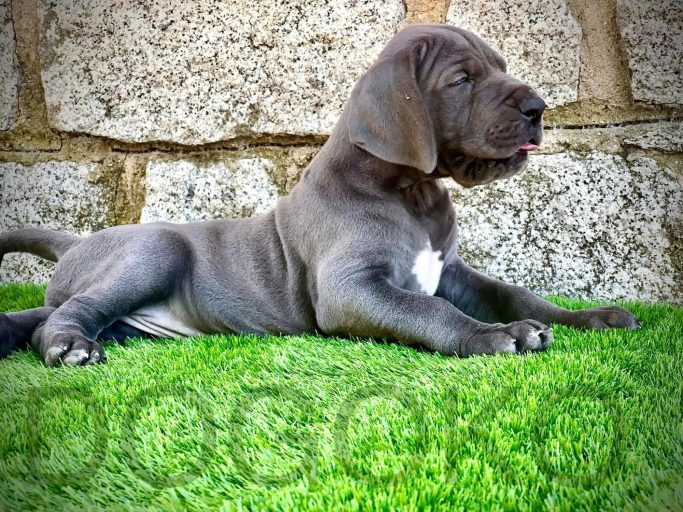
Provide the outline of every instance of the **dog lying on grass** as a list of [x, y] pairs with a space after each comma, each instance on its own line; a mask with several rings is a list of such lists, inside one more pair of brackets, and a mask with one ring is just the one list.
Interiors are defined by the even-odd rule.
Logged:
[[637, 328], [638, 322], [630, 312], [618, 307], [570, 311], [555, 306], [525, 289], [492, 279], [467, 266], [457, 254], [457, 224], [451, 200], [440, 179], [451, 178], [466, 188], [509, 177], [524, 169], [528, 153], [541, 145], [544, 101], [526, 84], [506, 74], [505, 60], [472, 33], [447, 25], [413, 25], [396, 35], [357, 83], [335, 129], [289, 196], [281, 198], [273, 211], [254, 218], [209, 221], [182, 225], [163, 223], [112, 227], [83, 238], [33, 227], [0, 234], [0, 255], [23, 250], [57, 262], [42, 308], [0, 315], [1, 355], [28, 344], [51, 366], [98, 363], [107, 360], [98, 340], [142, 336], [184, 336], [214, 333], [298, 333], [316, 331], [328, 334], [389, 338], [449, 355], [516, 353], [544, 350], [553, 341], [549, 323], [600, 329], [614, 327]]

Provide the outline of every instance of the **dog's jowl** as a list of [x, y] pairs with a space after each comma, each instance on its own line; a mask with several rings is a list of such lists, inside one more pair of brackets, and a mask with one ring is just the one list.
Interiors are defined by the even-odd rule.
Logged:
[[442, 179], [452, 179], [466, 188], [513, 176], [524, 168], [528, 153], [541, 145], [544, 102], [529, 86], [507, 74], [504, 59], [473, 34], [446, 25], [412, 25], [392, 38], [372, 67], [359, 79], [333, 132], [289, 196], [281, 198], [273, 211], [258, 217], [178, 225], [162, 223], [113, 227], [84, 238], [30, 227], [0, 234], [0, 255], [20, 250], [58, 261], [42, 308], [0, 315], [0, 355], [28, 344], [50, 365], [102, 363], [106, 358], [98, 340], [141, 335], [166, 336], [227, 332], [276, 333], [322, 332], [327, 334], [384, 337], [459, 356], [543, 350], [552, 342], [550, 322], [588, 328], [637, 327], [635, 316], [618, 307], [571, 311], [554, 306], [525, 289], [492, 279], [467, 266], [457, 254], [457, 218]]

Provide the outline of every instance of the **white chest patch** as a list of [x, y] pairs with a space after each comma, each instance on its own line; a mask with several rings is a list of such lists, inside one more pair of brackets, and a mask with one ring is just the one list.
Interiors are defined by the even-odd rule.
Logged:
[[202, 334], [198, 330], [188, 325], [174, 314], [171, 309], [167, 304], [156, 304], [141, 308], [119, 320], [142, 331], [155, 336], [172, 338], [192, 336]]
[[428, 243], [427, 248], [419, 252], [415, 260], [412, 272], [423, 292], [429, 295], [434, 295], [438, 287], [443, 266], [442, 251], [433, 251], [430, 243]]

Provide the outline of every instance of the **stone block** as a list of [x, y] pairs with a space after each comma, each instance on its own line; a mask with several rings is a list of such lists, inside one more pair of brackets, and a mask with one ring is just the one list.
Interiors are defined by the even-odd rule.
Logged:
[[623, 141], [627, 144], [644, 149], [654, 149], [666, 152], [683, 152], [683, 122], [673, 122], [671, 123], [655, 123], [649, 124], [631, 125], [631, 134]]
[[550, 0], [526, 2], [507, 0], [453, 0], [448, 9], [446, 22], [475, 33], [501, 54], [508, 63], [508, 72], [532, 85], [551, 108], [578, 100], [578, 90], [582, 31], [580, 25], [570, 11], [566, 0]]
[[546, 129], [544, 135], [543, 142], [540, 152], [547, 153], [556, 153], [569, 149], [584, 154], [593, 150], [598, 150], [609, 153], [620, 153], [626, 148], [645, 150], [655, 150], [661, 153], [670, 153], [674, 154], [683, 152], [683, 122], [676, 121], [672, 122], [663, 121], [662, 122], [631, 124], [598, 128], [568, 129], [561, 128]]
[[[66, 161], [50, 161], [27, 166], [9, 162], [0, 162], [0, 230], [7, 230], [25, 227], [44, 227], [81, 235], [86, 235], [109, 226], [113, 217], [114, 193], [106, 182], [102, 182], [102, 174], [97, 164], [85, 164]], [[25, 254], [7, 254], [0, 266], [0, 282], [22, 281], [48, 282], [55, 264], [34, 256]]]
[[0, 131], [7, 131], [12, 127], [18, 116], [19, 75], [14, 28], [11, 16], [11, 0], [0, 0]]
[[189, 160], [167, 161], [153, 160], [148, 163], [146, 175], [146, 197], [140, 222], [168, 221], [173, 222], [192, 222], [209, 219], [245, 217], [267, 212], [274, 206], [278, 196], [278, 190], [270, 175], [276, 166], [270, 159], [261, 157], [251, 158], [228, 158], [220, 162], [210, 163]]
[[479, 270], [508, 282], [526, 286], [542, 295], [558, 294], [581, 298], [614, 300], [619, 298], [683, 303], [683, 287], [679, 277], [683, 274], [683, 239], [680, 228], [683, 223], [683, 188], [674, 173], [647, 156], [624, 157], [594, 150], [585, 156], [570, 151], [562, 153], [532, 156], [527, 170], [521, 175], [488, 186], [465, 190], [454, 184], [450, 184], [460, 225], [460, 252], [463, 258]]
[[38, 0], [41, 31], [42, 78], [51, 126], [59, 130], [92, 134], [130, 142], [168, 141], [186, 144], [199, 144], [256, 134], [295, 135], [327, 134], [331, 130], [356, 79], [367, 69], [403, 20], [405, 12], [402, 0], [287, 0], [280, 2], [228, 2], [217, 0], [172, 0], [168, 2], [141, 2], [137, 0]]
[[683, 4], [680, 0], [617, 0], [617, 17], [623, 43], [626, 49], [628, 64], [631, 71], [631, 89], [635, 100], [656, 104], [681, 105], [683, 100]]

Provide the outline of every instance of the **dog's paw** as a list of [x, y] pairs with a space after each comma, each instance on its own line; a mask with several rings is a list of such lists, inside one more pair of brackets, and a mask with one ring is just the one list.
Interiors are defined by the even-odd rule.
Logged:
[[574, 311], [571, 318], [571, 325], [582, 328], [601, 330], [613, 328], [618, 328], [637, 329], [641, 325], [636, 316], [625, 309], [617, 306], [610, 306], [591, 309]]
[[461, 345], [461, 355], [465, 357], [480, 354], [515, 353], [535, 352], [545, 350], [553, 341], [551, 329], [541, 323], [534, 320], [524, 320], [505, 324], [492, 324], [481, 329]]
[[43, 355], [45, 363], [48, 367], [53, 367], [61, 365], [70, 365], [70, 366], [100, 363], [106, 362], [106, 357], [103, 348], [96, 342], [90, 340], [78, 334], [63, 334], [55, 335], [46, 346]]

